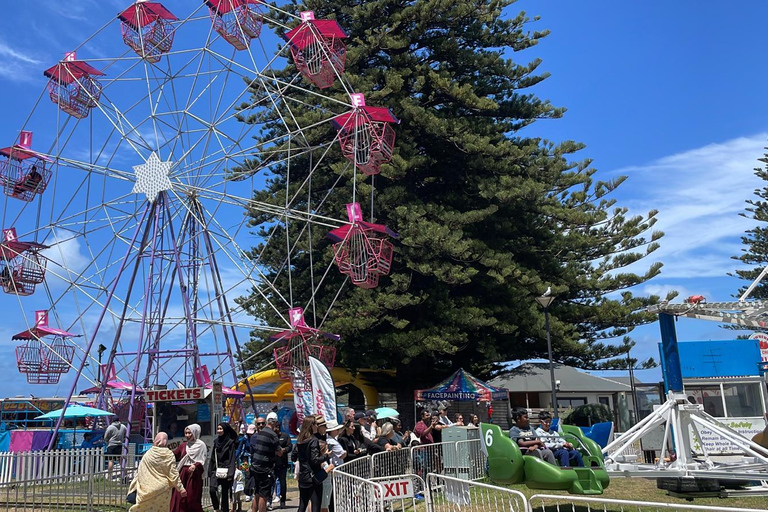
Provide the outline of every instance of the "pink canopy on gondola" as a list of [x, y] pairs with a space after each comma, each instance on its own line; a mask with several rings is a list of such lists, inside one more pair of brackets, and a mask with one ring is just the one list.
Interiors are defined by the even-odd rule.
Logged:
[[318, 20], [312, 19], [305, 22], [312, 25], [316, 29], [317, 33], [307, 27], [307, 25], [303, 24], [287, 32], [284, 37], [293, 45], [300, 49], [303, 49], [317, 40], [316, 33], [322, 37], [335, 38], [344, 38], [348, 37], [339, 24], [334, 20]]
[[162, 4], [155, 2], [142, 2], [130, 6], [118, 15], [118, 19], [136, 29], [147, 25], [160, 19], [173, 21], [179, 19], [165, 8]]
[[387, 227], [383, 225], [370, 223], [363, 221], [358, 221], [353, 224], [347, 224], [341, 227], [334, 229], [327, 233], [326, 237], [335, 242], [340, 242], [347, 238], [349, 232], [356, 226], [364, 229], [386, 234], [394, 238], [399, 238], [398, 234]]
[[220, 15], [226, 14], [239, 8], [244, 5], [249, 4], [258, 6], [261, 2], [254, 0], [206, 0], [205, 3], [211, 10]]
[[[245, 393], [236, 390], [226, 386], [222, 386], [222, 395], [228, 397], [237, 398], [241, 398], [245, 396]], [[212, 389], [212, 385], [208, 385], [205, 389]]]
[[5, 148], [0, 148], [0, 155], [20, 161], [31, 158], [35, 158], [51, 162], [51, 159], [19, 144]]
[[[348, 129], [366, 124], [372, 122], [385, 122], [399, 124], [400, 122], [393, 114], [389, 108], [385, 107], [377, 107], [363, 106], [350, 112], [334, 117], [331, 121], [332, 125], [338, 130], [344, 129]], [[361, 116], [361, 112], [367, 114]]]
[[61, 62], [44, 71], [45, 76], [61, 84], [69, 84], [80, 78], [88, 76], [104, 76], [104, 74], [97, 69], [91, 66], [86, 62], [70, 60]]
[[48, 246], [34, 242], [26, 242], [13, 240], [15, 241], [6, 241], [0, 244], [0, 260], [8, 261], [18, 256], [24, 252], [31, 249], [38, 250], [47, 248]]
[[[119, 391], [131, 391], [134, 386], [128, 383], [120, 381], [115, 380], [111, 380], [107, 382], [106, 381], [105, 386], [107, 389]], [[95, 386], [90, 388], [80, 391], [81, 394], [86, 394], [99, 393], [101, 390], [101, 386]], [[136, 393], [140, 393], [142, 394], [145, 392], [140, 387], [136, 387]]]
[[80, 337], [80, 334], [75, 334], [48, 326], [43, 326], [41, 325], [14, 335], [12, 337], [13, 340], [23, 340], [38, 339], [47, 336], [74, 337]]

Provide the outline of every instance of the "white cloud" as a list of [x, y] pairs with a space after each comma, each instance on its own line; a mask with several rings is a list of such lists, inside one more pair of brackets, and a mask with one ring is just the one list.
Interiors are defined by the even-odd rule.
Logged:
[[11, 46], [0, 39], [0, 58], [2, 58], [3, 65], [0, 69], [0, 77], [14, 82], [21, 82], [26, 83], [39, 82], [42, 74], [41, 66], [42, 62], [28, 52]]
[[18, 61], [29, 64], [37, 65], [41, 64], [41, 61], [31, 56], [25, 52], [19, 51], [12, 48], [5, 43], [0, 40], [0, 56], [4, 58], [4, 60], [9, 59]]
[[618, 189], [624, 197], [619, 202], [629, 207], [632, 213], [639, 214], [652, 209], [659, 209], [658, 221], [654, 228], [665, 232], [660, 249], [640, 264], [646, 266], [651, 261], [663, 261], [662, 279], [724, 276], [740, 265], [730, 257], [738, 254], [743, 246], [740, 240], [745, 231], [755, 225], [755, 221], [740, 216], [746, 206], [745, 201], [754, 197], [754, 190], [768, 185], [754, 175], [754, 168], [759, 166], [768, 134], [762, 133], [749, 137], [743, 137], [668, 156], [645, 165], [620, 169], [615, 173], [628, 175], [629, 179]]

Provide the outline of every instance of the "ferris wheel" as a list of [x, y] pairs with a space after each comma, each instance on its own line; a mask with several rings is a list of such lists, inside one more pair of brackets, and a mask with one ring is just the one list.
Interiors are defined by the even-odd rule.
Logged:
[[[311, 351], [309, 338], [290, 334], [320, 331], [299, 319], [290, 280], [269, 280], [253, 247], [259, 243], [281, 253], [289, 273], [291, 258], [305, 229], [285, 230], [287, 237], [273, 240], [253, 234], [247, 211], [270, 215], [274, 223], [315, 227], [332, 233], [335, 271], [346, 274], [353, 285], [371, 289], [389, 270], [393, 254], [388, 229], [364, 222], [355, 185], [392, 158], [397, 120], [387, 108], [366, 105], [364, 95], [352, 90], [344, 76], [346, 34], [336, 21], [316, 19], [311, 11], [297, 15], [280, 42], [266, 26], [281, 26], [258, 0], [211, 0], [195, 4], [138, 0], [43, 73], [48, 82], [16, 139], [0, 150], [0, 183], [4, 192], [3, 240], [0, 244], [0, 284], [8, 298], [16, 298], [20, 309], [17, 357], [19, 368], [31, 383], [55, 384], [67, 372], [74, 373], [68, 397], [86, 388], [97, 394], [99, 406], [121, 394], [122, 415], [133, 425], [145, 421], [140, 393], [154, 386], [207, 386], [212, 379], [238, 382], [241, 348], [251, 329], [273, 334], [282, 366], [294, 365]], [[253, 194], [276, 169], [295, 169], [300, 182], [289, 182], [283, 204], [255, 201]], [[249, 317], [233, 298], [257, 292], [285, 323], [270, 326]], [[353, 188], [328, 187], [328, 180], [309, 180], [328, 158], [345, 163], [341, 174]], [[282, 126], [265, 143], [260, 115], [268, 109]], [[346, 215], [324, 210], [325, 199], [332, 196], [349, 205]], [[331, 126], [331, 136], [317, 144], [306, 135], [317, 126]], [[334, 294], [318, 276], [311, 294]], [[94, 46], [111, 49], [111, 57], [88, 54]], [[279, 73], [288, 58], [296, 70], [291, 76]], [[322, 191], [313, 190], [315, 181], [323, 183]], [[298, 109], [313, 116], [297, 116]]]

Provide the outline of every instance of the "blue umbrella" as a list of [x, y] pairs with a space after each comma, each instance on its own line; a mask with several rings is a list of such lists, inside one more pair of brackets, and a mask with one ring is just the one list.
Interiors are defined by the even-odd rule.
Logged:
[[399, 417], [399, 412], [391, 407], [382, 407], [375, 409], [376, 415], [377, 413], [377, 418], [395, 418]]
[[[115, 416], [115, 414], [111, 412], [102, 410], [96, 408], [84, 406], [77, 404], [69, 404], [69, 406], [65, 408], [63, 419], [74, 419], [90, 417], [96, 417]], [[34, 419], [46, 419], [53, 420], [58, 419], [61, 415], [61, 409], [46, 413]]]

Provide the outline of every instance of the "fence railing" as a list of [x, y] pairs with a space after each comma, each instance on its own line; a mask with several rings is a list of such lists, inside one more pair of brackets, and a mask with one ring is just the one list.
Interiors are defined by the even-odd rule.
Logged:
[[413, 474], [418, 475], [424, 480], [429, 473], [442, 474], [472, 480], [477, 480], [485, 477], [487, 458], [481, 447], [480, 440], [468, 440], [464, 441], [437, 443], [377, 453], [369, 457], [363, 457], [342, 465], [338, 469], [346, 473], [362, 478], [374, 478]]
[[45, 451], [17, 452], [0, 452], [0, 486], [9, 484], [19, 481], [37, 480], [46, 481], [59, 478], [82, 479], [89, 475], [100, 472], [108, 467], [108, 463], [111, 458], [118, 471], [122, 467], [129, 471], [138, 466], [141, 458], [135, 454], [135, 445], [130, 445], [128, 452], [124, 457], [106, 455], [102, 448], [85, 448]]
[[518, 491], [445, 475], [429, 474], [427, 478], [427, 509], [431, 512], [498, 512], [528, 512], [528, 503], [524, 495]]
[[[384, 489], [384, 485], [350, 474], [336, 470], [333, 474], [334, 508], [335, 512], [362, 512], [360, 511], [380, 512], [384, 512], [384, 500], [383, 502]], [[352, 461], [352, 464], [357, 461]]]
[[[137, 466], [121, 468], [117, 461], [112, 471], [106, 470], [106, 459], [100, 449], [66, 450], [64, 452], [76, 452], [77, 457], [62, 454], [58, 457], [54, 456], [55, 452], [48, 452], [48, 457], [41, 456], [44, 452], [31, 452], [27, 454], [13, 454], [16, 458], [9, 457], [3, 454], [2, 463], [21, 468], [20, 473], [12, 473], [12, 479], [0, 484], [0, 510], [39, 512], [48, 512], [59, 509], [75, 512], [90, 512], [127, 510], [129, 506], [125, 501], [130, 484], [137, 470], [139, 458], [130, 458]], [[207, 509], [211, 508], [208, 477], [204, 475], [203, 486], [202, 506]], [[39, 474], [35, 477], [35, 472], [27, 468], [36, 468]], [[67, 474], [66, 467], [72, 467], [73, 471]], [[66, 465], [67, 461], [72, 462], [71, 466]], [[92, 461], [83, 463], [83, 459]]]
[[24, 452], [13, 453], [13, 452], [0, 453], [0, 486], [8, 484], [19, 480], [23, 481], [34, 480], [46, 481], [64, 477], [70, 478], [83, 477], [99, 471], [106, 467], [106, 459], [102, 449], [96, 448], [90, 449], [64, 450]]

